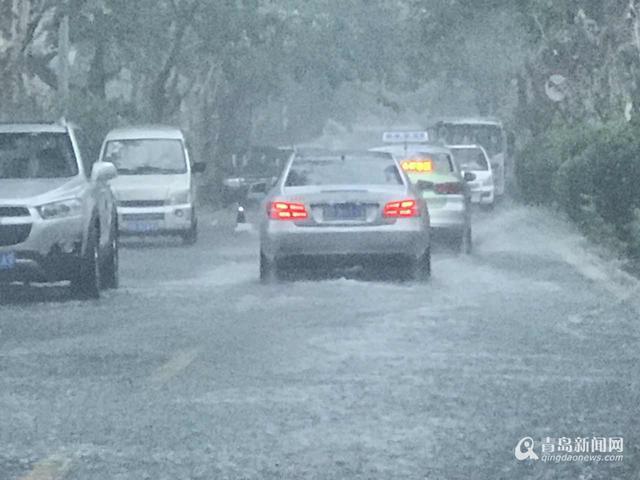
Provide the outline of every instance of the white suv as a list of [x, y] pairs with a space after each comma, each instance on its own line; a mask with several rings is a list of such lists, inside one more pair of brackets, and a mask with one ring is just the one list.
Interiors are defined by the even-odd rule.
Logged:
[[116, 208], [108, 182], [117, 175], [114, 165], [103, 163], [91, 166], [90, 162], [83, 163], [73, 127], [63, 122], [59, 124], [0, 124], [0, 283], [23, 282], [49, 282], [70, 281], [73, 292], [81, 298], [99, 298], [101, 288], [116, 288], [118, 284], [118, 244]]

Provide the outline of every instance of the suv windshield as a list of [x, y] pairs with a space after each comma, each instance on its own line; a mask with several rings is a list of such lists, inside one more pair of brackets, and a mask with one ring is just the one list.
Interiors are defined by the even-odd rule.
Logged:
[[488, 162], [482, 150], [478, 148], [451, 148], [454, 155], [454, 158], [460, 169], [473, 170], [488, 170]]
[[131, 140], [117, 140], [107, 141], [103, 161], [110, 162], [116, 166], [119, 174], [125, 175], [182, 174], [188, 172], [182, 142], [176, 139], [133, 139]]
[[43, 132], [35, 133], [0, 133], [0, 179], [58, 178], [75, 177], [79, 172], [77, 163], [69, 136], [65, 133]]
[[341, 156], [298, 157], [294, 160], [286, 180], [285, 186], [332, 185], [350, 185], [354, 184], [367, 185], [401, 185], [403, 182], [397, 166], [391, 156], [359, 155], [352, 155], [346, 154]]

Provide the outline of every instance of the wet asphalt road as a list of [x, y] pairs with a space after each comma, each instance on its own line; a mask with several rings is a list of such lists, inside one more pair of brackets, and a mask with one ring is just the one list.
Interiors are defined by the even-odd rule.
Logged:
[[[640, 476], [640, 313], [630, 286], [616, 286], [601, 265], [583, 254], [581, 239], [560, 221], [532, 208], [503, 207], [490, 214], [480, 212], [475, 221], [476, 252], [468, 258], [440, 248], [433, 257], [434, 278], [426, 285], [380, 282], [352, 274], [263, 286], [257, 281], [257, 237], [249, 233], [233, 234], [228, 215], [218, 213], [215, 227], [208, 217], [197, 247], [185, 248], [173, 240], [127, 241], [121, 253], [121, 289], [95, 302], [75, 302], [62, 287], [5, 288], [0, 294], [0, 480], [17, 479], [323, 479], [508, 479], [531, 478], [632, 479]], [[624, 436], [623, 462], [547, 463], [514, 459], [515, 442], [528, 434], [538, 442], [542, 437]]]

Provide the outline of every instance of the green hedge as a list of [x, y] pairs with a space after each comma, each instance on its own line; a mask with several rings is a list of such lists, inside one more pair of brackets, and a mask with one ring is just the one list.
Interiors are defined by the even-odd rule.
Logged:
[[638, 125], [626, 124], [611, 124], [597, 127], [581, 126], [570, 129], [558, 129], [543, 139], [529, 142], [519, 153], [516, 165], [516, 174], [523, 199], [528, 203], [556, 205], [562, 209], [588, 233], [619, 242], [623, 245], [629, 254], [636, 256], [640, 255], [640, 129]]

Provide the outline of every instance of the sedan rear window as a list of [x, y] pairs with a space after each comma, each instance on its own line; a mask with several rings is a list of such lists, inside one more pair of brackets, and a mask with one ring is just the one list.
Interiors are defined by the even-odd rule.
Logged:
[[352, 155], [347, 154], [335, 156], [295, 157], [284, 185], [289, 187], [319, 185], [402, 185], [403, 181], [397, 166], [391, 156], [365, 155]]
[[69, 136], [65, 133], [43, 132], [36, 133], [0, 133], [0, 179], [62, 178], [77, 176], [79, 172], [77, 162]]

